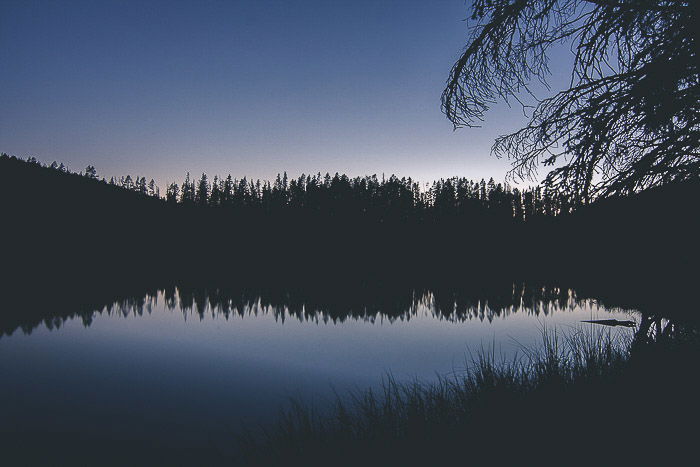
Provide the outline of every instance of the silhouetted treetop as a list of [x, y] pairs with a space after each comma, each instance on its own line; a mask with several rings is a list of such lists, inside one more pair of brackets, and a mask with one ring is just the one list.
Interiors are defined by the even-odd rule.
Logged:
[[[355, 219], [359, 216], [376, 221], [457, 219], [455, 218], [489, 221], [523, 221], [540, 216], [552, 216], [571, 212], [574, 207], [563, 194], [551, 189], [536, 187], [514, 188], [507, 183], [496, 183], [493, 179], [476, 181], [461, 177], [452, 177], [421, 185], [411, 178], [392, 176], [379, 178], [375, 175], [352, 178], [344, 174], [304, 174], [292, 179], [285, 173], [278, 175], [274, 182], [239, 178], [214, 176], [212, 180], [204, 173], [197, 182], [188, 173], [181, 185], [173, 182], [167, 186], [164, 201], [171, 205], [215, 208], [233, 213], [256, 212], [275, 214], [321, 214], [323, 218]], [[29, 163], [36, 168], [66, 177], [66, 188], [75, 187], [75, 177], [95, 183], [105, 184], [149, 198], [161, 199], [160, 190], [152, 178], [148, 183], [145, 176], [111, 177], [109, 182], [98, 179], [96, 168], [90, 164], [81, 175], [72, 173], [55, 162], [49, 166], [43, 166], [33, 158], [23, 161], [3, 154], [0, 162]]]
[[511, 158], [513, 164], [512, 175], [521, 178], [533, 176], [540, 164], [554, 167], [545, 180], [546, 185], [559, 187], [585, 203], [597, 196], [629, 193], [673, 181], [700, 177], [700, 82], [698, 74], [697, 27], [700, 22], [698, 1], [678, 0], [475, 0], [472, 5], [472, 30], [466, 49], [453, 67], [442, 97], [443, 110], [455, 126], [476, 126], [490, 106], [498, 100], [520, 99], [522, 95], [534, 95], [533, 82], [545, 83], [550, 73], [549, 55], [553, 48], [569, 44], [574, 55], [569, 88], [538, 101], [526, 126], [511, 134], [499, 137], [493, 147], [494, 154]]

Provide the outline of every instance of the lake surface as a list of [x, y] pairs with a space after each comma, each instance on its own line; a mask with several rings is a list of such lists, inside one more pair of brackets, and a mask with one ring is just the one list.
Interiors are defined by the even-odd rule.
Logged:
[[[429, 291], [413, 292], [409, 298], [385, 310], [375, 305], [326, 310], [299, 302], [285, 306], [283, 297], [273, 305], [261, 297], [238, 302], [217, 292], [173, 290], [163, 291], [29, 327], [0, 337], [0, 430], [7, 452], [31, 460], [34, 445], [52, 446], [58, 459], [70, 459], [77, 449], [103, 457], [105, 448], [125, 452], [134, 449], [168, 452], [208, 450], [225, 458], [233, 448], [232, 437], [242, 428], [268, 424], [295, 396], [322, 409], [339, 393], [379, 386], [388, 373], [400, 381], [432, 381], [464, 370], [471, 357], [484, 348], [507, 360], [540, 343], [542, 327], [560, 330], [597, 326], [580, 321], [612, 318], [634, 321], [634, 312], [606, 309], [592, 300], [578, 300], [572, 290], [530, 290], [514, 285], [509, 297], [441, 298]], [[634, 330], [616, 328], [615, 332], [630, 332]]]

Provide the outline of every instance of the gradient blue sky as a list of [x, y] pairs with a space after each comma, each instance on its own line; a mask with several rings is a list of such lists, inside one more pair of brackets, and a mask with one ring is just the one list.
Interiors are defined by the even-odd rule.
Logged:
[[440, 110], [440, 95], [450, 69], [466, 42], [468, 7], [464, 0], [380, 1], [347, 0], [305, 1], [79, 1], [45, 2], [0, 0], [0, 151], [24, 157], [32, 155], [45, 162], [62, 161], [77, 172], [92, 162], [103, 176], [130, 174], [154, 177], [160, 184], [183, 179], [185, 172], [269, 178], [284, 170], [294, 177], [303, 172], [343, 172], [352, 175], [395, 173], [425, 181], [454, 175], [503, 179], [509, 163], [489, 155], [494, 137], [524, 123], [521, 108], [498, 105], [491, 111], [483, 128], [454, 130]]

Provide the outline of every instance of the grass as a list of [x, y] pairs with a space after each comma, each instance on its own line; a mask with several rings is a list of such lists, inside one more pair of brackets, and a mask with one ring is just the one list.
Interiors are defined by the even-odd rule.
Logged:
[[[697, 355], [697, 333], [691, 333], [693, 339], [676, 339], [668, 336], [654, 340], [634, 339], [632, 333], [618, 330], [581, 328], [563, 334], [544, 328], [542, 345], [535, 349], [523, 348], [520, 357], [511, 361], [499, 360], [492, 349], [477, 353], [467, 371], [432, 384], [402, 383], [388, 376], [380, 389], [354, 393], [345, 398], [338, 397], [332, 410], [323, 414], [297, 401], [283, 414], [278, 424], [259, 433], [249, 432], [239, 439], [243, 464], [259, 465], [462, 465], [468, 460], [476, 465], [518, 462], [565, 463], [586, 459], [600, 461], [604, 450], [613, 447], [604, 459], [630, 460], [640, 439], [674, 444], [684, 436], [678, 423], [683, 414], [697, 415], [696, 393], [698, 386], [694, 379], [694, 359]], [[640, 457], [649, 461], [648, 453]], [[654, 411], [657, 402], [662, 408]]]

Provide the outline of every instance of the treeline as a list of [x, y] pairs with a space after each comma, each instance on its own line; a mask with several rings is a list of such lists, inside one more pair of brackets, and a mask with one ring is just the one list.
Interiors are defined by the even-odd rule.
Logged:
[[522, 189], [512, 187], [507, 183], [496, 183], [493, 179], [476, 181], [465, 178], [455, 177], [439, 180], [423, 186], [411, 178], [393, 176], [380, 178], [376, 175], [352, 178], [336, 173], [333, 177], [329, 174], [301, 175], [297, 178], [289, 178], [286, 173], [277, 175], [274, 182], [257, 180], [237, 179], [229, 175], [225, 179], [216, 176], [210, 181], [205, 173], [196, 181], [191, 179], [189, 173], [181, 185], [172, 182], [167, 188], [165, 198], [168, 203], [207, 207], [252, 208], [272, 212], [286, 210], [306, 210], [320, 212], [349, 213], [395, 217], [416, 218], [434, 215], [445, 216], [456, 215], [485, 214], [502, 218], [511, 218], [522, 221], [539, 216], [551, 216], [571, 212], [574, 206], [562, 194], [537, 187]]
[[[0, 159], [0, 197], [5, 269], [11, 272], [5, 284], [10, 305], [28, 316], [26, 297], [36, 297], [36, 289], [51, 300], [36, 307], [38, 317], [62, 294], [82, 296], [77, 302], [94, 305], [119, 298], [113, 295], [140, 295], [142, 287], [164, 287], [171, 283], [196, 284], [281, 284], [296, 294], [312, 284], [314, 301], [327, 290], [330, 298], [318, 301], [321, 309], [343, 308], [364, 289], [380, 291], [346, 308], [364, 313], [363, 305], [376, 301], [378, 309], [403, 309], [407, 290], [431, 289], [438, 308], [448, 310], [463, 299], [443, 290], [446, 283], [457, 290], [475, 282], [473, 278], [502, 277], [512, 280], [564, 282], [579, 291], [590, 289], [589, 296], [626, 291], [631, 298], [663, 289], [664, 301], [654, 302], [658, 309], [693, 310], [691, 305], [667, 303], [683, 290], [693, 291], [694, 274], [686, 274], [700, 261], [700, 217], [696, 215], [700, 182], [670, 185], [624, 198], [600, 200], [575, 210], [571, 215], [559, 215], [552, 194], [536, 188], [522, 191], [494, 183], [444, 180], [423, 191], [414, 180], [310, 176], [285, 182], [284, 174], [263, 190], [263, 183], [230, 179], [231, 192], [226, 191], [228, 177], [210, 184], [188, 181], [187, 196], [164, 197], [141, 176], [110, 180], [100, 179], [91, 166], [81, 173], [2, 155]], [[515, 221], [509, 207], [520, 199], [526, 222]], [[382, 302], [388, 288], [400, 290], [394, 296], [397, 303]], [[338, 292], [338, 285], [358, 284], [353, 288]], [[309, 300], [304, 300], [304, 310], [316, 309]], [[115, 283], [129, 291], [116, 294]], [[489, 308], [496, 308], [497, 298], [489, 299]]]
[[[289, 178], [286, 173], [278, 175], [273, 182], [233, 177], [229, 174], [226, 178], [214, 177], [212, 181], [205, 173], [197, 181], [188, 174], [181, 184], [169, 183], [164, 197], [153, 179], [140, 176], [111, 177], [109, 181], [99, 178], [94, 166], [88, 165], [83, 172], [72, 173], [63, 165], [56, 162], [43, 166], [34, 158], [29, 158], [25, 163], [44, 167], [71, 175], [78, 175], [146, 196], [163, 200], [170, 205], [192, 206], [272, 213], [322, 213], [332, 215], [358, 215], [381, 219], [429, 219], [448, 217], [486, 217], [495, 219], [523, 221], [538, 217], [549, 217], [573, 211], [575, 206], [564, 194], [538, 186], [525, 188], [512, 187], [507, 183], [496, 183], [493, 179], [476, 181], [461, 177], [442, 179], [422, 185], [411, 178], [393, 176], [387, 177], [375, 175], [351, 178], [346, 175], [315, 174]], [[3, 153], [2, 158], [16, 159]]]

